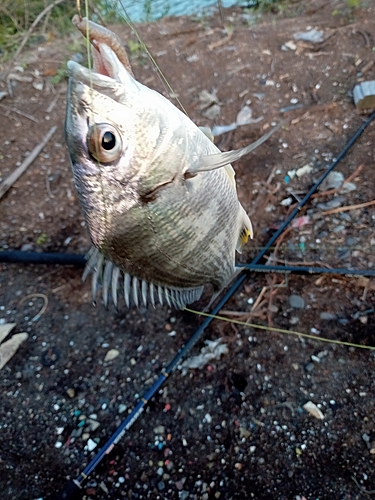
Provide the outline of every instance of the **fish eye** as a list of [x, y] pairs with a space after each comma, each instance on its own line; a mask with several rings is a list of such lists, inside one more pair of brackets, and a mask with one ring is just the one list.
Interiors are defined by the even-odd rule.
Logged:
[[116, 128], [109, 124], [103, 124], [95, 124], [90, 129], [87, 138], [88, 149], [91, 155], [99, 162], [104, 164], [106, 163], [110, 163], [117, 160], [120, 156], [122, 151], [122, 143], [120, 134]]

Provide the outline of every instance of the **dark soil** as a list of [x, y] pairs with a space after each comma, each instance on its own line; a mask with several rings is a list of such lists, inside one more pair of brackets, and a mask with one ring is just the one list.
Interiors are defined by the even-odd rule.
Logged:
[[[199, 370], [176, 371], [155, 399], [93, 475], [86, 492], [93, 499], [149, 498], [182, 499], [366, 499], [375, 489], [375, 360], [374, 351], [241, 326], [214, 320], [205, 333], [205, 339], [222, 338], [230, 352]], [[256, 140], [272, 122], [281, 120], [281, 107], [304, 105], [283, 114], [292, 120], [255, 152], [235, 164], [239, 196], [254, 225], [255, 237], [240, 258], [244, 261], [254, 257], [291, 210], [280, 202], [290, 196], [303, 196], [364, 121], [352, 103], [352, 89], [361, 80], [375, 80], [375, 7], [372, 1], [362, 1], [362, 8], [349, 9], [344, 1], [292, 2], [284, 12], [256, 17], [236, 8], [224, 12], [232, 36], [225, 36], [219, 16], [197, 20], [177, 17], [138, 27], [140, 35], [189, 114], [198, 125], [232, 124], [241, 108], [248, 102], [255, 118], [263, 115], [263, 120], [216, 138], [220, 149], [235, 149]], [[196, 315], [164, 308], [127, 310], [122, 300], [119, 312], [91, 304], [90, 283], [81, 284], [81, 269], [72, 267], [2, 264], [0, 278], [0, 315], [3, 323], [16, 322], [15, 332], [28, 331], [29, 337], [1, 372], [0, 439], [0, 490], [4, 499], [54, 498], [69, 477], [76, 477], [202, 320]], [[13, 81], [13, 94], [0, 101], [0, 175], [3, 181], [55, 124], [58, 131], [32, 165], [0, 201], [0, 248], [84, 254], [90, 245], [73, 184], [63, 133], [66, 81], [54, 86], [50, 79], [71, 55], [72, 39], [53, 40], [24, 55], [24, 76], [32, 76], [32, 82]], [[242, 320], [367, 346], [375, 346], [374, 281], [345, 277], [293, 276], [252, 274], [225, 309], [241, 313]], [[375, 181], [374, 160], [375, 124], [369, 126], [337, 168], [347, 179], [361, 164], [363, 168], [353, 180], [355, 190], [313, 198], [300, 214], [309, 216], [308, 223], [287, 232], [275, 255], [280, 263], [302, 261], [327, 266], [375, 269], [375, 205], [326, 215], [322, 204], [334, 201], [340, 207], [373, 201]], [[146, 58], [134, 50], [130, 57], [137, 79], [166, 94], [164, 86]], [[214, 122], [204, 117], [199, 107], [200, 91], [217, 91], [221, 112]], [[293, 34], [310, 28], [323, 30], [326, 40], [316, 45], [294, 41]], [[309, 400], [319, 406], [325, 419], [318, 419], [302, 408]], [[126, 41], [135, 38], [125, 25], [112, 27]], [[289, 301], [292, 294], [304, 299], [304, 309], [292, 308]], [[309, 164], [313, 170], [299, 178], [288, 173]], [[105, 363], [104, 358], [109, 349], [119, 350], [119, 357]], [[96, 451], [86, 451], [89, 439], [100, 443]], [[39, 319], [33, 320], [43, 306], [43, 295], [49, 304]], [[37, 123], [6, 108], [33, 115]], [[250, 314], [252, 304], [262, 292], [258, 307]], [[204, 344], [201, 340], [190, 355], [197, 355]], [[194, 307], [201, 310], [206, 304], [204, 299]], [[296, 47], [281, 49], [290, 40]], [[43, 81], [42, 91], [32, 86]], [[3, 80], [0, 90], [8, 90]]]

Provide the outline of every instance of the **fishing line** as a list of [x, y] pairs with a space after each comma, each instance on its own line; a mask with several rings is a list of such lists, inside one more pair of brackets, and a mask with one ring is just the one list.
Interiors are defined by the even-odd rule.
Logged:
[[[239, 320], [231, 319], [224, 316], [207, 313], [185, 307], [184, 310], [193, 314], [231, 323], [256, 329], [302, 337], [318, 341], [335, 344], [358, 348], [366, 349], [375, 351], [375, 346], [362, 345], [344, 341], [334, 340], [323, 337], [300, 332], [299, 331], [289, 330], [273, 327], [251, 323]], [[246, 315], [246, 312], [243, 314]]]
[[179, 105], [182, 111], [188, 116], [188, 114], [175, 92], [150, 52], [145, 44], [141, 38], [134, 24], [131, 20], [124, 5], [122, 0], [118, 0], [125, 14], [124, 19], [126, 23], [136, 37], [142, 48], [146, 53], [152, 63], [156, 69], [160, 79], [165, 89], [168, 89], [171, 98], [175, 99]]

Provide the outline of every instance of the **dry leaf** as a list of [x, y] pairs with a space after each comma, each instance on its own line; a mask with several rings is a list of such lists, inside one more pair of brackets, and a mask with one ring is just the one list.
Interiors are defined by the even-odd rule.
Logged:
[[7, 341], [0, 345], [0, 371], [4, 367], [7, 362], [11, 359], [18, 349], [22, 342], [23, 342], [28, 338], [28, 334], [26, 332], [22, 332], [14, 335]]
[[0, 344], [6, 337], [10, 332], [16, 325], [16, 323], [5, 323], [7, 324], [0, 325]]

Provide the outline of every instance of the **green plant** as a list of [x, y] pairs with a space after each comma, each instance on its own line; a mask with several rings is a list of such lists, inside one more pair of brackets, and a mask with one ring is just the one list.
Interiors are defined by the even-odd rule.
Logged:
[[48, 238], [47, 234], [45, 233], [43, 233], [37, 238], [36, 243], [38, 245], [42, 245], [47, 242]]

